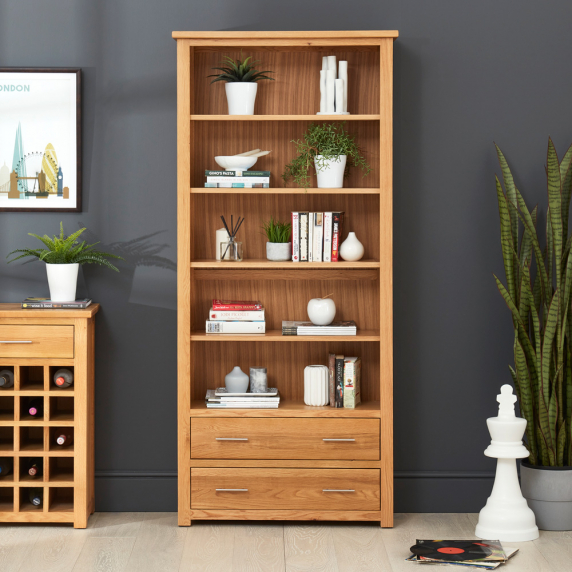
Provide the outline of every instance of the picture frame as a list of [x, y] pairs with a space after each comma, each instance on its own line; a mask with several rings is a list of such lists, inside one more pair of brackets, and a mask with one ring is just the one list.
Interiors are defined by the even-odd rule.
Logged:
[[82, 212], [82, 127], [81, 68], [16, 68], [0, 67], [0, 212]]

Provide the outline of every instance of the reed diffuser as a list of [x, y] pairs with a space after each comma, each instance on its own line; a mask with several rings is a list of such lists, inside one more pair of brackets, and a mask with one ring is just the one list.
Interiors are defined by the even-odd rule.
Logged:
[[236, 235], [241, 226], [244, 221], [244, 217], [239, 216], [236, 225], [234, 223], [234, 218], [231, 214], [230, 229], [223, 215], [221, 215], [221, 219], [228, 234], [228, 242], [224, 242], [220, 243], [220, 257], [221, 261], [239, 262], [243, 260], [243, 249], [242, 242], [236, 241]]

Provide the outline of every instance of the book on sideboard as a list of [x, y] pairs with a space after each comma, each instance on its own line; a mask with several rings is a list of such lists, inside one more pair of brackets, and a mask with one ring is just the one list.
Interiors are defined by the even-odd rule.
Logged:
[[92, 300], [86, 298], [68, 302], [52, 302], [49, 298], [29, 297], [24, 300], [20, 306], [24, 309], [84, 309], [91, 305]]

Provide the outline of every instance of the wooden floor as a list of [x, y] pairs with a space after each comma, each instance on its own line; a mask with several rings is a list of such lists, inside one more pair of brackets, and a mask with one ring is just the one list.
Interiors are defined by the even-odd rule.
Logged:
[[[75, 530], [69, 526], [0, 525], [0, 571], [5, 572], [218, 572], [394, 572], [401, 571], [412, 572], [420, 566], [404, 560], [416, 538], [474, 538], [476, 514], [396, 514], [395, 529], [381, 529], [373, 524], [287, 524], [196, 523], [190, 528], [178, 528], [175, 513], [96, 513], [90, 520], [87, 530]], [[541, 572], [566, 572], [572, 570], [572, 532], [542, 532], [539, 540], [527, 543], [506, 543], [520, 548], [520, 553], [498, 570]]]

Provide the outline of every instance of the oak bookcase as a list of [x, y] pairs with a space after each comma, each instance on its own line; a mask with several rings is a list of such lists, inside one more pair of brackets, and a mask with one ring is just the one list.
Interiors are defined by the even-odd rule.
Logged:
[[[89, 516], [94, 511], [94, 317], [99, 309], [99, 304], [92, 304], [87, 309], [67, 310], [45, 310], [22, 309], [20, 304], [0, 304], [0, 370], [7, 368], [14, 372], [14, 386], [6, 389], [0, 388], [0, 457], [11, 458], [14, 467], [11, 473], [0, 477], [0, 522], [73, 523], [75, 528], [86, 528]], [[74, 384], [66, 389], [57, 388], [52, 381], [54, 371], [63, 366], [74, 371]], [[43, 418], [36, 419], [27, 413], [26, 403], [32, 398], [41, 398], [44, 402]], [[33, 458], [43, 458], [43, 475], [31, 478], [26, 471], [27, 461]], [[56, 433], [60, 429], [70, 429], [74, 439], [70, 446], [60, 447], [55, 443]], [[27, 496], [31, 488], [43, 488], [43, 505], [34, 507]]]
[[[346, 32], [173, 32], [177, 47], [178, 203], [178, 494], [179, 524], [189, 526], [193, 520], [375, 520], [385, 527], [393, 526], [393, 392], [392, 271], [392, 100], [393, 46], [397, 31], [350, 31]], [[358, 262], [318, 263], [269, 262], [265, 258], [265, 240], [260, 229], [263, 218], [289, 219], [291, 211], [345, 211], [344, 237], [353, 229], [366, 248], [366, 257]], [[284, 184], [280, 174], [296, 152], [291, 140], [301, 138], [309, 123], [345, 120], [373, 169], [367, 178], [354, 168], [342, 189], [315, 188], [303, 189]], [[328, 352], [362, 356], [362, 404], [353, 410], [303, 405], [303, 369], [308, 364], [326, 364]], [[270, 386], [279, 388], [283, 400], [277, 410], [208, 410], [204, 404], [206, 389], [224, 385], [224, 376], [237, 364], [247, 373], [250, 366], [267, 366]], [[261, 61], [261, 69], [273, 70], [276, 81], [260, 81], [254, 116], [228, 116], [223, 82], [212, 85], [207, 77], [225, 54], [237, 58], [242, 53]], [[272, 171], [271, 189], [204, 189], [204, 169], [215, 168], [214, 155], [233, 155], [253, 148], [272, 149], [271, 154], [260, 159], [255, 168]], [[206, 335], [205, 323], [212, 299], [259, 299], [266, 309], [266, 335]], [[357, 321], [357, 337], [282, 337], [281, 320], [305, 320], [307, 300], [334, 292], [338, 319]], [[349, 116], [315, 116], [319, 106], [319, 73], [323, 54], [349, 61]], [[215, 230], [221, 227], [220, 214], [245, 216], [238, 238], [244, 243], [245, 260], [239, 264], [215, 261]], [[220, 437], [248, 439], [241, 441], [219, 441]], [[323, 441], [327, 438], [353, 441]]]

